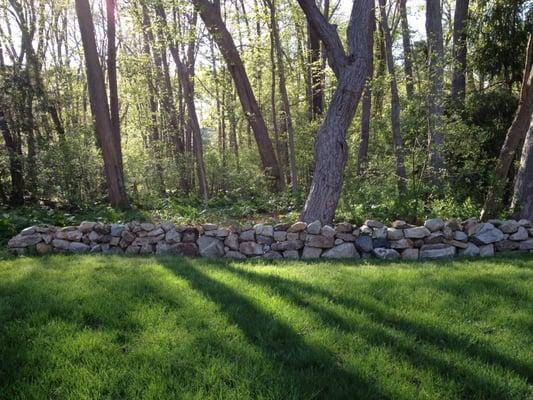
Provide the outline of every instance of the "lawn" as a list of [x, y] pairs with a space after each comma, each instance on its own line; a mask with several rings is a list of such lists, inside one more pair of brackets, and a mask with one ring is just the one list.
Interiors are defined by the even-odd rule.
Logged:
[[262, 261], [252, 262], [214, 261], [168, 257], [74, 256], [57, 255], [46, 257], [9, 258], [0, 262], [0, 399], [305, 399], [533, 399], [533, 258], [528, 257], [417, 263], [283, 262]]

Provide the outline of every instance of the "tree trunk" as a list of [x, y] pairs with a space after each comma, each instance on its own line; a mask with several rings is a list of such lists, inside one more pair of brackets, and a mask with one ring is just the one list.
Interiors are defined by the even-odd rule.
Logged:
[[318, 119], [323, 115], [324, 107], [324, 100], [322, 78], [321, 68], [322, 69], [320, 46], [320, 40], [318, 35], [311, 25], [308, 24], [308, 40], [309, 62], [309, 74], [308, 78], [310, 83], [309, 85], [311, 89], [311, 111], [312, 119]]
[[524, 218], [524, 219], [533, 220], [533, 124], [531, 122], [524, 142], [519, 169], [515, 179], [514, 190], [511, 208], [518, 220]]
[[371, 0], [362, 0], [354, 1], [349, 24], [347, 30], [348, 56], [344, 49], [335, 27], [326, 22], [324, 17], [317, 8], [314, 0], [297, 0], [304, 12], [308, 21], [318, 33], [326, 49], [329, 63], [337, 77], [337, 86], [324, 120], [317, 134], [315, 145], [315, 166], [312, 184], [304, 209], [301, 215], [301, 220], [309, 222], [319, 220], [325, 224], [331, 224], [333, 220], [342, 189], [344, 171], [347, 158], [346, 132], [352, 120], [364, 87], [365, 81], [368, 75], [370, 54], [369, 47], [370, 36], [372, 31], [371, 14], [373, 9]]
[[222, 19], [220, 12], [220, 6], [217, 2], [213, 3], [208, 0], [191, 0], [198, 11], [208, 30], [217, 44], [227, 64], [228, 69], [233, 78], [241, 103], [244, 112], [252, 128], [257, 144], [263, 167], [267, 175], [273, 179], [276, 189], [281, 191], [284, 187], [284, 181], [278, 161], [276, 158], [272, 143], [268, 135], [268, 131], [260, 109], [246, 73], [244, 66], [234, 42]]
[[17, 142], [16, 138], [13, 136], [6, 119], [6, 114], [4, 108], [4, 104], [0, 104], [0, 128], [6, 146], [9, 162], [9, 168], [11, 180], [11, 184], [10, 205], [22, 205], [24, 202], [24, 188], [23, 161], [22, 152], [20, 146]]
[[519, 102], [513, 121], [507, 132], [505, 140], [500, 151], [494, 178], [494, 183], [488, 191], [484, 206], [480, 218], [485, 219], [494, 217], [500, 205], [502, 193], [503, 193], [507, 176], [518, 146], [525, 136], [531, 120], [533, 111], [533, 35], [530, 34], [526, 54], [526, 59]]
[[404, 57], [404, 70], [406, 78], [406, 92], [409, 99], [411, 99], [414, 94], [413, 67], [412, 69], [412, 53], [411, 46], [410, 31], [408, 21], [406, 3], [407, 0], [400, 0], [399, 4], [400, 10], [400, 19], [401, 23], [402, 37]]
[[88, 88], [92, 112], [95, 123], [95, 129], [100, 141], [104, 163], [104, 167], [110, 203], [114, 207], [127, 207], [129, 203], [125, 189], [120, 152], [117, 148], [114, 136], [109, 112], [109, 108], [104, 80], [96, 45], [94, 25], [88, 0], [76, 0], [75, 4], [84, 52], [87, 74]]
[[392, 40], [386, 13], [386, 0], [379, 0], [381, 20], [381, 25], [384, 36], [386, 55], [386, 59], [389, 76], [389, 80], [391, 93], [391, 116], [392, 138], [396, 161], [396, 172], [398, 183], [398, 188], [400, 195], [405, 195], [407, 188], [407, 180], [406, 171], [404, 163], [403, 142], [401, 134], [400, 115], [400, 103], [397, 85], [396, 75], [392, 51]]
[[116, 147], [120, 153], [120, 160], [122, 160], [121, 148], [120, 131], [119, 102], [118, 94], [117, 75], [116, 46], [115, 10], [116, 6], [115, 0], [106, 0], [107, 20], [107, 38], [108, 42], [107, 47], [107, 69], [109, 89], [110, 115]]
[[444, 56], [443, 45], [441, 5], [440, 0], [427, 0], [426, 7], [426, 27], [428, 47], [428, 74], [429, 78], [428, 109], [428, 144], [430, 164], [432, 170], [433, 182], [437, 184], [445, 166], [445, 160], [443, 154], [444, 137], [443, 128], [443, 70]]
[[466, 91], [466, 79], [465, 79], [467, 59], [467, 26], [468, 16], [469, 0], [456, 0], [454, 19], [453, 38], [453, 65], [452, 88], [452, 102], [458, 109], [462, 110], [464, 103]]

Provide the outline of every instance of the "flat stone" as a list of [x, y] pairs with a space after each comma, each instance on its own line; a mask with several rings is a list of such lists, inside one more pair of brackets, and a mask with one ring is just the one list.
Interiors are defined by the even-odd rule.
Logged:
[[110, 230], [111, 236], [120, 237], [122, 233], [122, 232], [125, 228], [126, 227], [122, 224], [111, 224], [111, 232]]
[[517, 232], [517, 231], [520, 226], [520, 225], [517, 221], [513, 220], [506, 220], [501, 223], [498, 228], [504, 233], [511, 234]]
[[412, 240], [404, 238], [402, 238], [402, 239], [390, 241], [390, 247], [394, 249], [404, 249], [411, 248], [413, 247], [413, 243]]
[[380, 248], [374, 248], [372, 252], [377, 258], [389, 260], [394, 260], [400, 258], [400, 254], [395, 250], [394, 249]]
[[373, 239], [373, 248], [390, 248], [390, 242], [386, 239], [376, 238], [378, 239]]
[[256, 242], [260, 244], [269, 245], [271, 245], [274, 241], [275, 240], [271, 237], [262, 235], [257, 235], [256, 238]]
[[299, 221], [290, 226], [287, 230], [287, 232], [300, 232], [305, 230], [307, 226], [307, 225], [305, 222]]
[[276, 231], [275, 229], [273, 239], [274, 237], [274, 241], [279, 242], [285, 241], [287, 238], [287, 232], [285, 231], [280, 230]]
[[224, 241], [225, 246], [229, 247], [232, 250], [238, 250], [239, 248], [239, 238], [237, 234], [233, 234], [233, 233], [229, 235], [228, 236]]
[[69, 251], [73, 252], [74, 253], [80, 253], [87, 252], [90, 250], [90, 246], [87, 245], [83, 243], [75, 242], [71, 242], [69, 246]]
[[519, 226], [517, 231], [509, 236], [509, 239], [515, 241], [522, 241], [528, 239], [528, 232], [526, 228], [522, 226]]
[[200, 255], [204, 257], [209, 257], [213, 258], [220, 257], [224, 256], [224, 244], [220, 239], [208, 236], [201, 236], [197, 241], [197, 243]]
[[472, 240], [475, 244], [479, 245], [483, 245], [493, 243], [498, 241], [503, 240], [504, 236], [500, 229], [496, 228], [492, 224], [488, 223], [483, 223], [477, 225], [473, 235], [472, 236]]
[[475, 257], [479, 256], [480, 252], [480, 250], [478, 246], [473, 243], [469, 242], [468, 244], [467, 242], [467, 247], [464, 249], [459, 249], [458, 253], [460, 256], [471, 257]]
[[332, 238], [335, 237], [336, 232], [334, 228], [328, 225], [326, 225], [321, 228], [321, 235]]
[[301, 258], [304, 259], [314, 259], [319, 258], [322, 252], [322, 249], [315, 247], [313, 247], [305, 246], [303, 250]]
[[197, 245], [194, 243], [187, 242], [185, 243], [178, 243], [170, 245], [168, 249], [168, 253], [185, 256], [197, 256], [199, 253]]
[[373, 239], [368, 236], [359, 236], [355, 241], [355, 246], [358, 251], [363, 252], [371, 252], [373, 248]]
[[432, 245], [425, 245], [421, 247], [420, 252], [420, 259], [434, 259], [452, 257], [456, 254], [456, 247], [444, 244], [434, 244]]
[[401, 220], [397, 220], [393, 222], [391, 226], [396, 229], [406, 229], [412, 227], [405, 221]]
[[424, 239], [424, 243], [427, 244], [435, 244], [442, 243], [444, 239], [444, 235], [443, 232], [439, 231], [435, 232], [433, 232], [428, 236], [425, 238]]
[[208, 231], [216, 230], [218, 227], [218, 225], [210, 223], [207, 223], [202, 225], [203, 230], [207, 232]]
[[301, 232], [297, 233], [293, 232], [287, 232], [287, 235], [286, 240], [299, 240], [300, 236], [300, 234], [305, 234], [305, 232]]
[[494, 243], [495, 247], [495, 250], [499, 252], [513, 251], [514, 250], [519, 249], [520, 245], [520, 243], [516, 241], [514, 241], [507, 239], [508, 240], [504, 240]]
[[24, 229], [18, 234], [21, 236], [32, 235], [36, 233], [37, 233], [36, 227], [35, 226], [31, 226]]
[[340, 239], [346, 242], [353, 242], [357, 239], [356, 238], [353, 234], [349, 233], [336, 233], [336, 238], [339, 239]]
[[273, 237], [274, 231], [274, 229], [272, 225], [257, 224], [254, 226], [255, 234], [258, 235], [270, 237]]
[[428, 228], [427, 228], [423, 226], [419, 226], [421, 227], [416, 227], [405, 229], [404, 230], [404, 234], [405, 238], [417, 239], [421, 239], [426, 237], [430, 235], [431, 233]]
[[386, 238], [390, 240], [399, 240], [405, 237], [402, 229], [392, 228], [387, 228], [387, 233]]
[[244, 242], [240, 243], [239, 250], [241, 253], [248, 256], [261, 255], [263, 254], [263, 246], [259, 244], [254, 242], [248, 241], [249, 242]]
[[93, 229], [96, 224], [95, 222], [86, 221], [82, 221], [77, 229], [83, 233], [88, 233], [93, 230]]
[[329, 238], [321, 235], [315, 235], [307, 234], [305, 242], [306, 246], [321, 248], [328, 248], [333, 247], [334, 243], [334, 239], [330, 237]]
[[369, 219], [364, 222], [364, 226], [365, 225], [371, 228], [383, 228], [384, 226], [383, 222], [376, 220]]
[[459, 248], [464, 249], [468, 247], [468, 244], [465, 242], [458, 241], [454, 240], [448, 240], [446, 238], [443, 242], [443, 243]]
[[66, 239], [70, 241], [79, 241], [82, 239], [83, 233], [78, 230], [72, 230], [74, 231], [70, 231], [66, 232]]
[[153, 230], [154, 228], [155, 230], [155, 225], [151, 223], [141, 223], [140, 225], [141, 229], [148, 232]]
[[35, 245], [43, 240], [41, 234], [37, 233], [33, 233], [35, 234], [18, 235], [12, 238], [8, 242], [8, 248], [22, 248]]
[[335, 231], [338, 233], [351, 233], [353, 230], [353, 225], [350, 223], [344, 222], [342, 222], [335, 225]]
[[339, 239], [335, 239], [334, 244], [334, 245], [338, 245], [346, 242], [343, 241], [345, 240]]
[[98, 253], [102, 252], [102, 246], [100, 244], [96, 244], [91, 247], [90, 253]]
[[277, 242], [272, 244], [271, 248], [276, 251], [298, 250], [303, 248], [304, 246], [304, 242], [300, 240], [289, 240], [291, 241]]
[[323, 252], [321, 256], [323, 258], [331, 258], [335, 259], [342, 258], [360, 258], [359, 254], [356, 249], [353, 243], [343, 243]]
[[287, 229], [289, 229], [291, 225], [290, 223], [279, 223], [274, 226], [274, 231], [287, 231]]
[[66, 240], [58, 239], [54, 239], [52, 242], [52, 246], [57, 249], [62, 250], [69, 250], [70, 246], [70, 242]]
[[321, 222], [318, 220], [315, 221], [307, 225], [307, 233], [315, 235], [321, 234], [320, 233], [322, 226]]
[[164, 236], [165, 232], [161, 227], [159, 227], [153, 230], [148, 232], [147, 236], [152, 237], [158, 236], [163, 234]]
[[248, 230], [241, 232], [239, 236], [239, 239], [244, 242], [250, 241], [254, 241], [255, 239], [255, 231], [253, 230]]
[[263, 258], [270, 259], [278, 259], [283, 258], [282, 254], [276, 251], [271, 250], [267, 252], [263, 255]]
[[418, 260], [419, 256], [419, 249], [415, 248], [408, 248], [404, 250], [403, 250], [401, 254], [401, 259], [404, 260]]
[[442, 219], [438, 218], [432, 218], [434, 219], [429, 219], [424, 222], [424, 226], [432, 232], [435, 232], [440, 230], [444, 228], [444, 222]]
[[283, 252], [283, 257], [287, 259], [299, 260], [299, 252], [296, 250], [288, 250]]

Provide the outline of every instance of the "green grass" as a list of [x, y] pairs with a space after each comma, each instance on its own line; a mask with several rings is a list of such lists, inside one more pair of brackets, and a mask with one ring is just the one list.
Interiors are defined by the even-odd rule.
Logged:
[[77, 256], [56, 255], [47, 257], [12, 258], [0, 261], [0, 399], [269, 399], [526, 399], [533, 398], [533, 259], [524, 257], [418, 263], [280, 262], [231, 262], [163, 257]]

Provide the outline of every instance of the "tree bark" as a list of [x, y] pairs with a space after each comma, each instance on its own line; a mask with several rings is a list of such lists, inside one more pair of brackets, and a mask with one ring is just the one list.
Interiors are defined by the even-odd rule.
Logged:
[[95, 124], [95, 129], [100, 141], [104, 163], [104, 167], [110, 204], [114, 207], [127, 207], [129, 203], [125, 188], [121, 157], [115, 141], [110, 117], [109, 108], [103, 74], [101, 67], [96, 45], [94, 25], [88, 0], [76, 0], [75, 5], [81, 36], [84, 51], [91, 108]]
[[316, 6], [315, 0], [297, 0], [304, 12], [308, 21], [319, 35], [326, 49], [329, 63], [336, 75], [338, 83], [324, 120], [317, 134], [315, 145], [315, 166], [312, 184], [300, 220], [310, 222], [318, 219], [325, 224], [331, 224], [333, 220], [342, 189], [344, 172], [347, 156], [346, 132], [352, 120], [364, 87], [365, 81], [368, 75], [370, 54], [369, 47], [370, 35], [372, 31], [371, 20], [372, 0], [354, 0], [347, 32], [348, 55], [346, 53], [335, 27], [329, 24]]
[[398, 183], [399, 194], [404, 195], [407, 189], [407, 180], [406, 171], [404, 163], [403, 142], [401, 134], [400, 115], [400, 103], [395, 69], [392, 51], [392, 39], [387, 18], [386, 8], [386, 0], [379, 0], [381, 20], [381, 25], [384, 36], [386, 55], [386, 61], [389, 75], [389, 79], [391, 94], [391, 116], [392, 138], [396, 161], [396, 172]]
[[284, 179], [270, 139], [268, 135], [268, 131], [262, 114], [251, 86], [242, 61], [234, 42], [222, 19], [220, 12], [220, 5], [217, 1], [211, 2], [208, 0], [191, 0], [196, 8], [208, 30], [217, 44], [226, 62], [229, 71], [233, 79], [245, 114], [252, 128], [257, 144], [263, 167], [267, 175], [271, 177], [277, 190], [282, 190], [284, 187]]
[[[110, 115], [114, 138], [117, 148], [121, 154], [119, 103], [117, 79], [116, 40], [115, 13], [116, 4], [115, 0], [106, 0], [107, 20], [107, 38], [108, 42], [107, 47], [107, 68], [109, 91]], [[120, 153], [120, 158], [122, 161], [122, 156]]]
[[530, 34], [526, 52], [526, 58], [519, 102], [513, 121], [507, 132], [506, 137], [501, 149], [497, 163], [494, 178], [494, 183], [489, 189], [480, 218], [485, 219], [494, 217], [500, 206], [501, 202], [501, 197], [504, 190], [507, 176], [518, 146], [525, 136], [532, 118], [533, 108], [533, 35]]
[[428, 47], [428, 70], [429, 82], [428, 105], [428, 144], [430, 164], [432, 170], [433, 182], [437, 183], [442, 171], [445, 167], [445, 160], [443, 154], [444, 137], [443, 128], [443, 64], [444, 60], [441, 7], [441, 0], [427, 0], [426, 5], [426, 27]]
[[4, 107], [3, 100], [0, 104], [0, 128], [8, 154], [11, 182], [10, 205], [22, 205], [24, 202], [24, 187], [23, 160], [22, 151], [20, 145], [12, 133], [7, 122], [6, 113]]
[[518, 220], [524, 218], [524, 219], [533, 220], [533, 123], [530, 124], [524, 143], [522, 151], [519, 169], [515, 179], [513, 196], [511, 208]]
[[463, 109], [466, 91], [466, 81], [465, 77], [467, 64], [467, 26], [468, 16], [469, 0], [456, 0], [454, 19], [453, 38], [453, 70], [451, 95], [454, 106], [461, 110]]
[[414, 94], [414, 82], [413, 78], [412, 57], [411, 41], [410, 36], [410, 31], [408, 22], [406, 2], [408, 0], [399, 0], [400, 16], [400, 20], [401, 24], [402, 36], [404, 59], [404, 71], [406, 78], [406, 92], [409, 99], [411, 99]]

